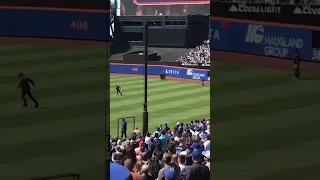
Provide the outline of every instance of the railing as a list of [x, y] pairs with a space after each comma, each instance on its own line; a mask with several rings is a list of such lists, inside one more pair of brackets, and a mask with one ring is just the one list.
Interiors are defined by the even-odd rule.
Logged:
[[73, 178], [73, 180], [80, 180], [80, 176], [79, 174], [75, 174], [71, 173], [69, 174], [65, 174], [55, 175], [51, 176], [43, 177], [28, 179], [29, 180], [50, 180], [54, 179], [69, 178]]
[[210, 2], [215, 2], [232, 3], [244, 3], [248, 4], [252, 3], [257, 4], [284, 4], [301, 5], [320, 5], [320, 0], [308, 0], [300, 2], [296, 2], [293, 0], [213, 0]]

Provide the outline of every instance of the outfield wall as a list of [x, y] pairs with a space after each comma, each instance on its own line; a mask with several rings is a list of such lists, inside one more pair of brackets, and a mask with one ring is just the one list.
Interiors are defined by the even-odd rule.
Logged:
[[16, 9], [14, 7], [6, 9], [0, 8], [0, 36], [19, 37], [27, 37], [50, 38], [68, 39], [85, 40], [93, 40], [108, 41], [110, 37], [109, 32], [109, 13], [106, 11], [98, 11], [90, 10], [82, 12], [78, 10], [62, 10], [50, 8], [44, 9]]
[[[190, 68], [173, 66], [161, 65], [148, 65], [148, 74], [151, 75], [159, 75], [161, 71], [162, 72], [165, 72], [167, 76], [189, 79], [200, 80], [204, 77], [205, 81], [210, 81], [210, 70], [204, 69]], [[144, 65], [142, 64], [129, 64], [115, 63], [111, 63], [110, 66], [110, 72], [112, 73], [127, 74], [140, 74], [140, 75], [144, 74]]]
[[293, 58], [296, 48], [300, 50], [301, 59], [304, 61], [320, 62], [320, 31], [312, 30], [310, 29], [284, 26], [267, 24], [263, 22], [254, 22], [250, 23], [236, 22], [228, 22], [220, 20], [215, 20], [211, 19], [211, 43], [210, 45], [212, 50], [218, 50], [266, 56], [268, 57], [285, 58]]

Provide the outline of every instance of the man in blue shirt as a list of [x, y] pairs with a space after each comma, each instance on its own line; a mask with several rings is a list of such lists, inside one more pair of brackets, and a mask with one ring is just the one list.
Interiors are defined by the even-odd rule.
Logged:
[[165, 151], [167, 149], [168, 139], [167, 134], [166, 136], [166, 131], [164, 130], [161, 131], [161, 137], [160, 135], [159, 139], [161, 142], [161, 147], [162, 151]]
[[121, 126], [122, 129], [121, 138], [125, 137], [126, 139], [127, 135], [127, 121], [126, 123], [125, 119], [122, 119], [122, 128]]

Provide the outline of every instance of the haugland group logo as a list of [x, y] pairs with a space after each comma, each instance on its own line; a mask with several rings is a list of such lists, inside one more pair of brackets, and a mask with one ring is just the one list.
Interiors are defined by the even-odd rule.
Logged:
[[245, 42], [260, 44], [263, 41], [264, 37], [263, 32], [264, 34], [264, 29], [262, 25], [253, 25], [252, 24], [248, 25], [248, 26]]
[[229, 12], [234, 12], [251, 13], [259, 13], [276, 14], [280, 14], [281, 12], [281, 8], [280, 6], [270, 5], [264, 5], [262, 6], [252, 5], [244, 3], [241, 3], [237, 4], [231, 4], [233, 5], [229, 8]]
[[309, 5], [310, 6], [306, 6], [298, 7], [298, 6], [294, 9], [293, 14], [309, 15], [320, 15], [320, 7], [316, 7], [314, 8]]

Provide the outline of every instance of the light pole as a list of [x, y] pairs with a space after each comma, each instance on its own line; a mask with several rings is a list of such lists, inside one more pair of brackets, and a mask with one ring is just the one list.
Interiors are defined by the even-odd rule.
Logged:
[[147, 21], [145, 21], [144, 26], [144, 47], [145, 63], [144, 70], [145, 68], [144, 75], [144, 93], [143, 118], [143, 136], [147, 136], [146, 135], [148, 131], [148, 114], [147, 103], [148, 97], [147, 93], [148, 87], [148, 25]]

